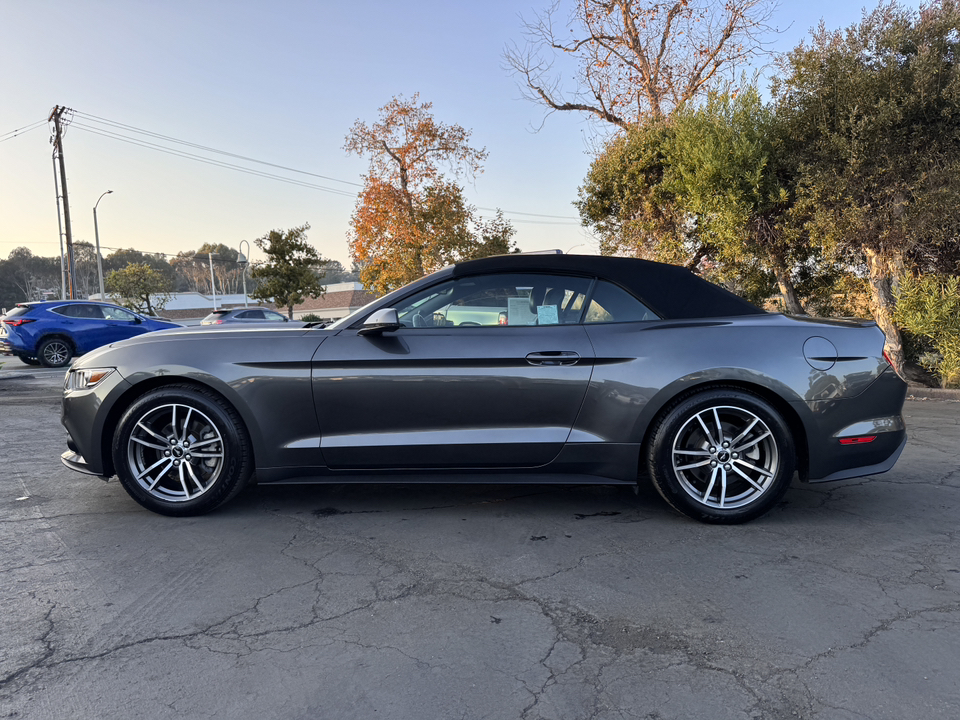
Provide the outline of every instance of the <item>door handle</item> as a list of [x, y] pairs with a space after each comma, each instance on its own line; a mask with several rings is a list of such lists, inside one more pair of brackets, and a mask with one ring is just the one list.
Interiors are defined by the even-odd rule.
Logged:
[[573, 351], [546, 351], [542, 352], [533, 352], [526, 355], [525, 358], [529, 364], [534, 365], [554, 366], [563, 365], [574, 365], [579, 361], [580, 355]]

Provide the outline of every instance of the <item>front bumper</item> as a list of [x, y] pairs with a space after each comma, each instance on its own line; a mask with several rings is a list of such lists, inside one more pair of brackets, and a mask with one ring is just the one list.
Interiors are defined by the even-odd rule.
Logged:
[[105, 481], [108, 481], [108, 477], [98, 474], [91, 469], [82, 456], [72, 450], [69, 449], [61, 454], [61, 461], [63, 465], [70, 469], [84, 474], [96, 476]]
[[69, 436], [67, 452], [61, 455], [61, 462], [67, 467], [78, 472], [105, 478], [113, 474], [109, 456], [104, 458], [104, 453], [109, 453], [109, 439], [112, 434], [110, 410], [124, 393], [131, 388], [131, 384], [115, 372], [108, 376], [97, 386], [88, 390], [65, 390], [61, 407], [61, 421]]

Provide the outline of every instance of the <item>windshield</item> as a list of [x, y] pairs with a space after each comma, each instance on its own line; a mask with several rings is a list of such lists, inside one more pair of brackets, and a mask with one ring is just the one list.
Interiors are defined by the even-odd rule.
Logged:
[[453, 266], [447, 266], [410, 284], [393, 291], [385, 296], [370, 302], [357, 310], [327, 326], [325, 329], [339, 329], [348, 327], [360, 317], [368, 313], [375, 305], [380, 304], [385, 308], [392, 307], [391, 302], [408, 294], [414, 286], [423, 286], [427, 284], [426, 280], [436, 280], [453, 273]]

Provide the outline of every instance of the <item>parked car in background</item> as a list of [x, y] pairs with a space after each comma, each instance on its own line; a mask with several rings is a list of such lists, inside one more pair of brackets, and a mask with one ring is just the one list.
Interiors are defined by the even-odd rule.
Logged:
[[215, 329], [198, 327], [131, 340], [93, 353], [74, 364], [65, 382], [62, 420], [70, 436], [62, 460], [71, 469], [106, 478], [117, 474], [126, 491], [145, 508], [168, 515], [194, 515], [212, 510], [251, 483], [473, 482], [633, 484], [647, 477], [673, 508], [704, 522], [735, 523], [758, 517], [776, 505], [797, 472], [802, 483], [837, 480], [887, 472], [907, 443], [902, 411], [906, 387], [884, 356], [884, 335], [873, 321], [802, 318], [768, 313], [679, 267], [619, 257], [510, 255], [459, 263], [421, 279], [326, 327], [294, 323]]
[[275, 322], [288, 322], [288, 318], [280, 313], [264, 308], [236, 308], [229, 310], [216, 310], [208, 315], [201, 321], [201, 325], [216, 325], [230, 323], [252, 323]]
[[19, 357], [25, 363], [55, 368], [65, 366], [76, 356], [105, 345], [149, 332], [177, 328], [178, 324], [166, 320], [144, 316], [111, 304], [88, 301], [45, 301], [19, 304], [0, 319], [0, 353]]

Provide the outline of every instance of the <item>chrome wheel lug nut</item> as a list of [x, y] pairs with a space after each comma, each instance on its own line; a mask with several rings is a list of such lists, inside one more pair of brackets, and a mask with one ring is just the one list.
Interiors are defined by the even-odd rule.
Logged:
[[711, 446], [710, 448], [709, 446], [709, 452], [713, 453], [716, 452], [716, 447]]
[[733, 459], [738, 459], [740, 454], [735, 452], [731, 455]]
[[167, 450], [163, 452], [166, 457], [168, 457], [172, 454], [171, 453], [169, 450]]
[[717, 467], [718, 464], [716, 460], [714, 460], [710, 462], [711, 467]]
[[180, 465], [180, 461], [178, 460], [174, 460], [174, 466], [177, 467]]
[[728, 471], [731, 470], [732, 466], [729, 464], [725, 464], [723, 469]]
[[184, 448], [188, 448], [190, 444], [190, 443], [186, 441], [182, 443]]
[[727, 441], [726, 441], [722, 443], [722, 444], [724, 448], [728, 448], [730, 445], [731, 444]]
[[185, 457], [185, 460], [190, 461], [191, 459], [191, 455], [187, 454]]

